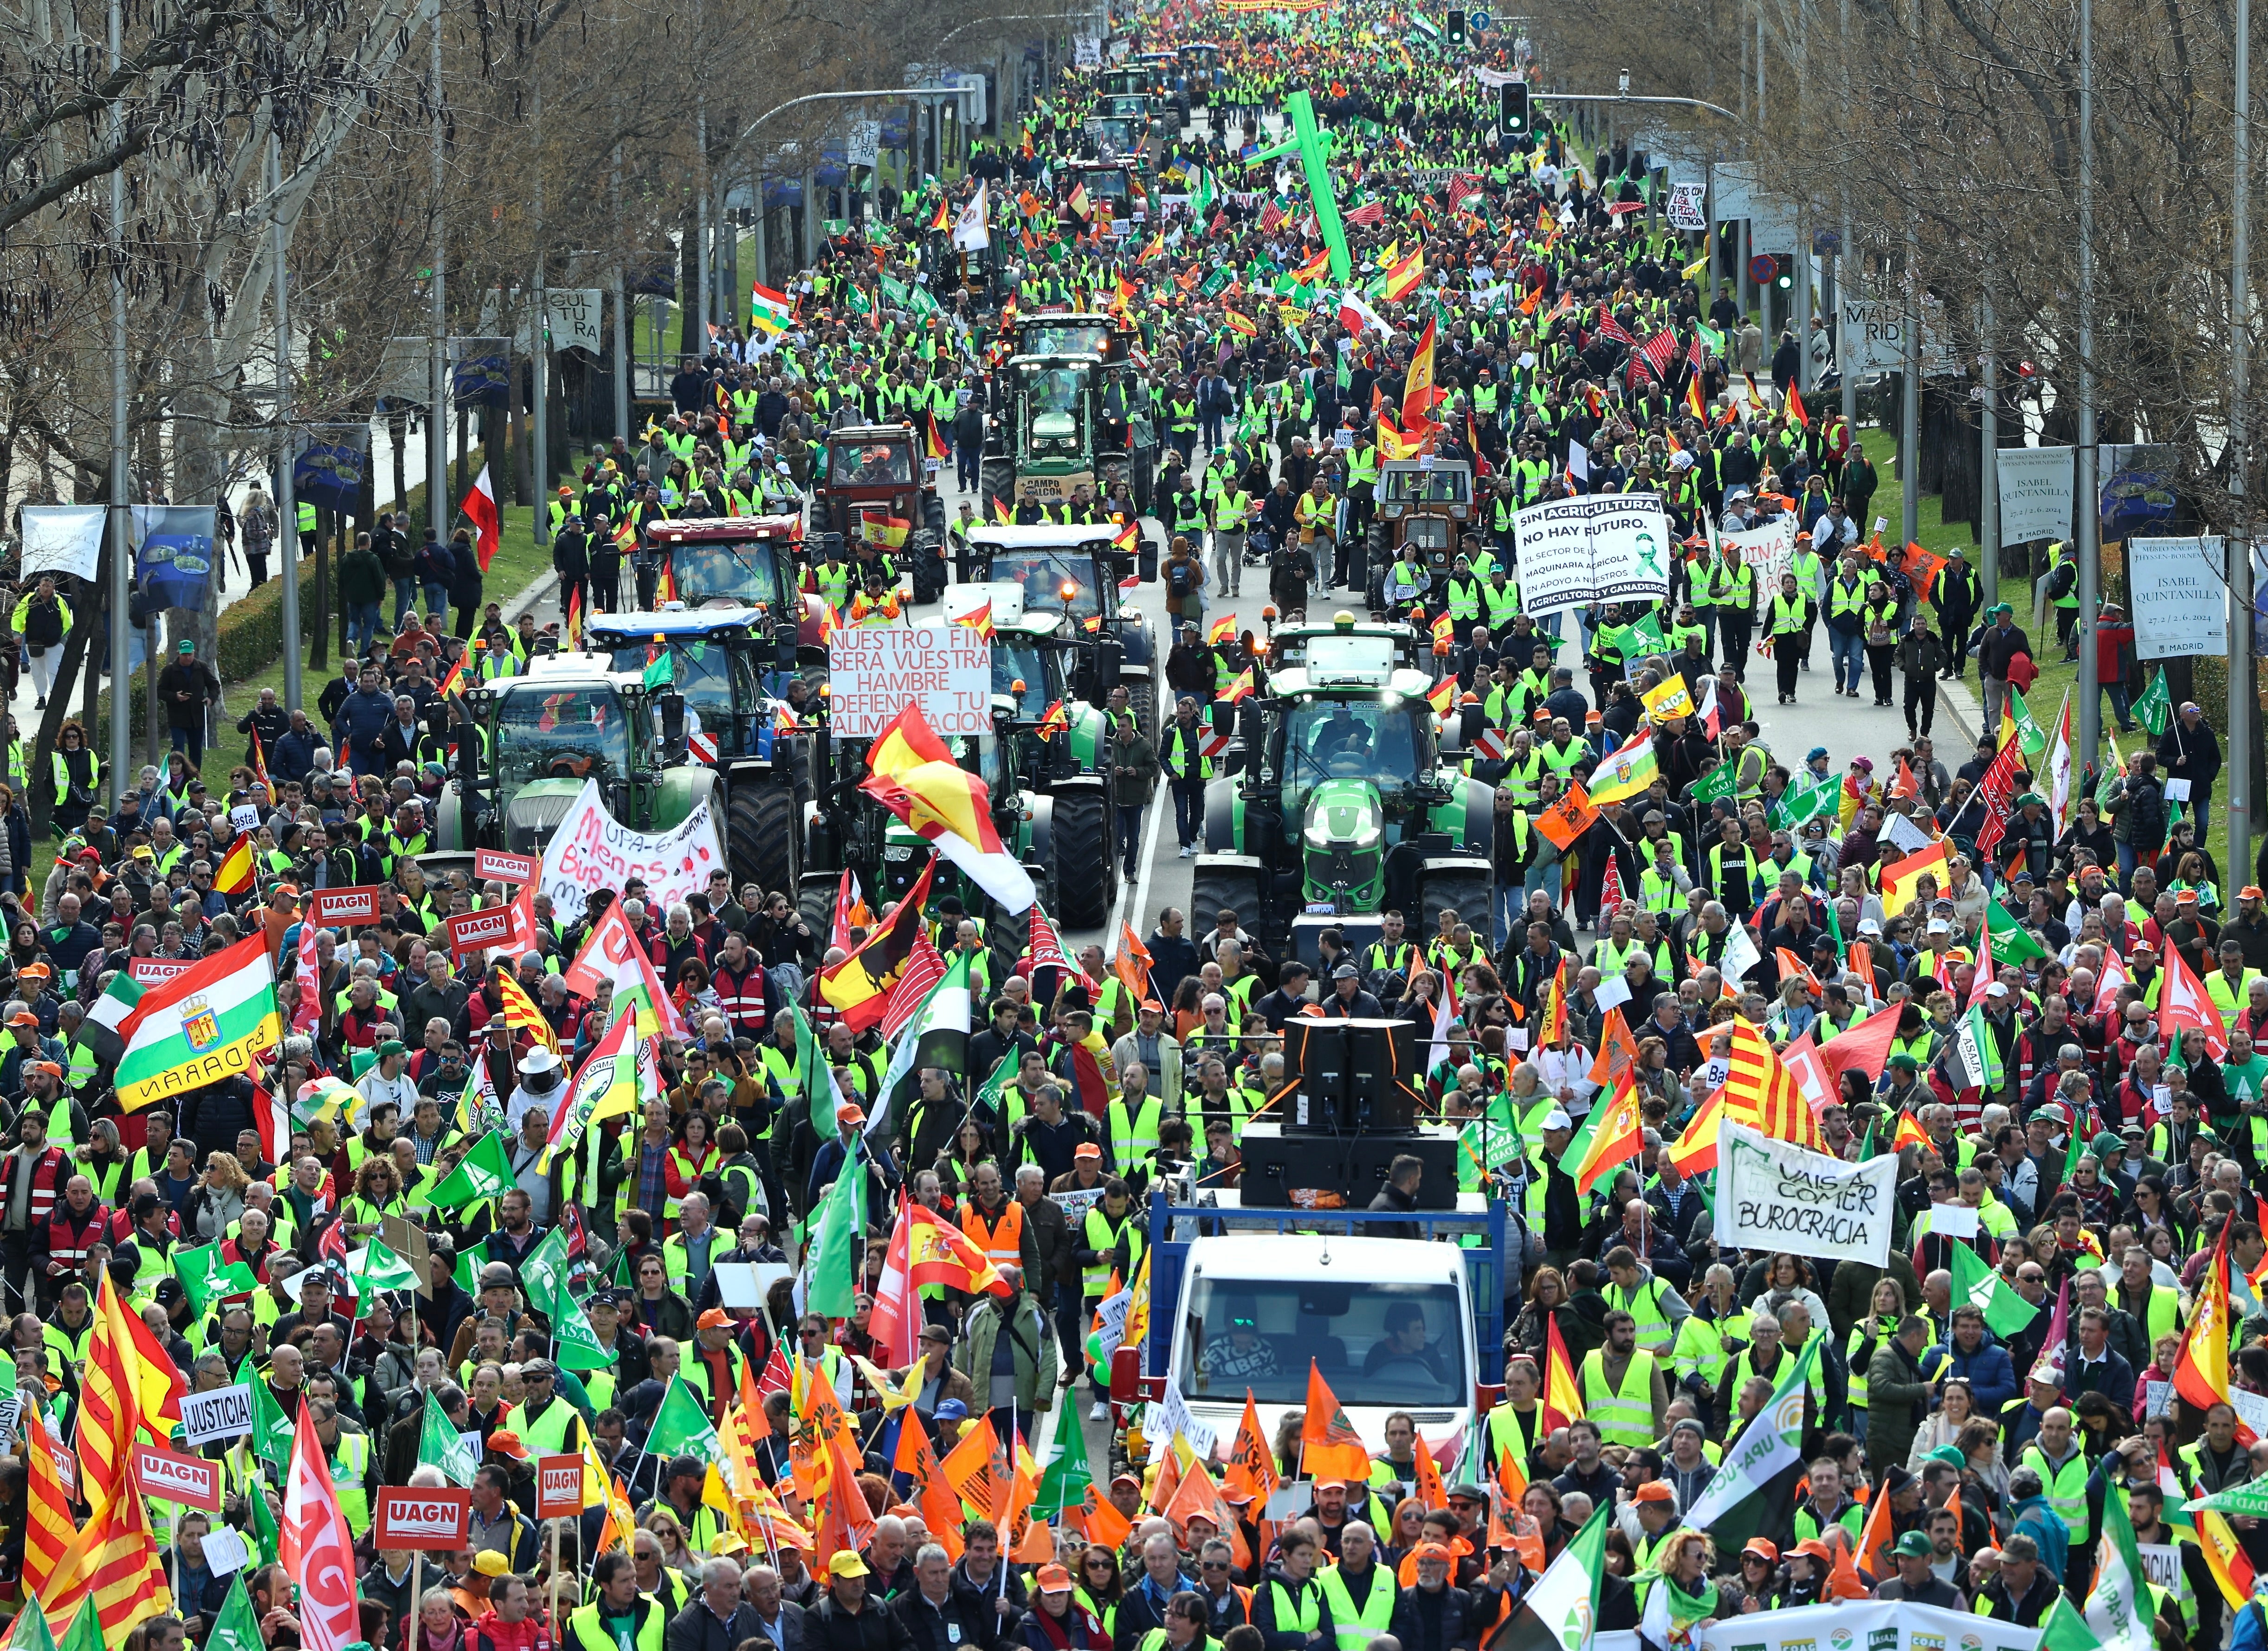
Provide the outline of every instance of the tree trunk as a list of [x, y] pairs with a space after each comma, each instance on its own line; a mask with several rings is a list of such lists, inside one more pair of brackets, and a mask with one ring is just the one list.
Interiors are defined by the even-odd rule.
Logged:
[[[409, 420], [406, 410], [389, 415], [387, 428], [392, 451], [392, 473], [394, 514], [404, 533], [415, 542], [417, 535], [409, 516], [409, 495], [406, 463], [406, 442]], [[431, 519], [431, 505], [429, 501], [427, 517]], [[429, 440], [431, 434], [431, 424], [428, 422]]]

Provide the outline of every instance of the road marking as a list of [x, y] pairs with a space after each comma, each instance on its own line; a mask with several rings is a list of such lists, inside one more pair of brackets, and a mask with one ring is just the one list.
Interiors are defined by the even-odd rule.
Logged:
[[[1141, 872], [1133, 888], [1133, 916], [1139, 918], [1145, 909], [1159, 831], [1159, 822], [1164, 813], [1171, 812], [1170, 781], [1165, 809], [1158, 806], [1160, 800], [1154, 793], [1145, 822], [1143, 840], [1138, 851]], [[1122, 879], [1118, 898], [1114, 904], [1111, 925], [1103, 940], [1106, 954], [1114, 954], [1124, 923], [1129, 888]]]

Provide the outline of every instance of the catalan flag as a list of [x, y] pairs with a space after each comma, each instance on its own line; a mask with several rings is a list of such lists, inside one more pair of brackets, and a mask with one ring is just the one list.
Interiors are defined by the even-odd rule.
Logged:
[[1820, 1152], [1827, 1149], [1818, 1121], [1800, 1087], [1759, 1028], [1750, 1022], [1736, 1019], [1732, 1024], [1728, 1072], [1725, 1083], [1727, 1109], [1736, 1116], [1753, 1116], [1763, 1133]]
[[69, 1495], [63, 1486], [57, 1458], [58, 1447], [35, 1403], [26, 1402], [20, 1429], [26, 1439], [27, 1475], [23, 1580], [26, 1591], [37, 1598], [53, 1597], [52, 1583], [59, 1562], [74, 1538], [75, 1525]]
[[[171, 1612], [173, 1603], [158, 1556], [159, 1549], [149, 1527], [144, 1500], [130, 1472], [125, 1474], [73, 1539], [55, 1566], [54, 1576], [62, 1580], [43, 1603], [53, 1620], [66, 1620], [91, 1603], [101, 1628], [102, 1645], [109, 1651], [119, 1651], [136, 1627], [153, 1618]], [[350, 1577], [346, 1585], [350, 1605], [352, 1602]]]
[[497, 978], [504, 1003], [501, 1013], [507, 1026], [517, 1031], [526, 1031], [555, 1054], [560, 1053], [556, 1029], [512, 974], [499, 970]]

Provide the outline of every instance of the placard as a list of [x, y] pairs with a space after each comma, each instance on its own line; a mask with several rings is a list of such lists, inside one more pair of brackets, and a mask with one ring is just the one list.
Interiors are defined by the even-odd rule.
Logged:
[[249, 1384], [237, 1384], [205, 1391], [184, 1394], [179, 1400], [185, 1443], [195, 1447], [249, 1434], [253, 1427], [253, 1404]]
[[870, 738], [880, 733], [909, 703], [917, 704], [933, 729], [943, 738], [991, 733], [990, 645], [966, 626], [931, 624], [909, 627], [871, 626], [838, 630], [829, 645], [832, 729], [836, 738]]
[[621, 891], [632, 877], [645, 882], [648, 909], [665, 911], [694, 893], [705, 891], [711, 871], [726, 865], [711, 807], [704, 800], [672, 830], [652, 834], [638, 832], [614, 819], [608, 811], [596, 778], [592, 778], [570, 808], [542, 858], [539, 888], [558, 912], [582, 912], [588, 894], [602, 889]]
[[222, 1506], [220, 1464], [161, 1447], [138, 1442], [135, 1448], [135, 1467], [139, 1489], [144, 1495], [216, 1513]]
[[499, 905], [452, 916], [445, 921], [453, 960], [460, 960], [509, 943], [515, 921], [511, 905]]
[[517, 854], [490, 849], [479, 849], [475, 851], [474, 873], [477, 881], [494, 881], [515, 884], [524, 884], [534, 881], [540, 872], [541, 861], [538, 857]]
[[1098, 1185], [1093, 1189], [1064, 1190], [1049, 1193], [1049, 1198], [1064, 1211], [1067, 1220], [1075, 1223], [1083, 1220], [1087, 1211], [1095, 1205], [1103, 1195], [1104, 1187]]
[[1670, 188], [1667, 207], [1668, 223], [1672, 229], [1685, 232], [1706, 232], [1708, 222], [1705, 209], [1705, 186], [1698, 182], [1674, 182]]
[[469, 1521], [469, 1490], [456, 1488], [415, 1488], [383, 1486], [377, 1491], [372, 1536], [379, 1549], [453, 1550], [465, 1547]]
[[[1732, 1615], [1693, 1630], [1692, 1645], [1699, 1651], [2038, 1651], [2041, 1631], [1967, 1612], [1904, 1601], [1860, 1600]], [[1601, 1635], [1599, 1651], [1604, 1651], [1608, 1636]]]
[[107, 512], [103, 505], [26, 505], [21, 509], [20, 582], [29, 585], [40, 575], [69, 575], [89, 580], [97, 579]]
[[225, 1578], [243, 1568], [252, 1559], [251, 1549], [240, 1532], [230, 1526], [219, 1524], [209, 1530], [202, 1544], [204, 1561], [207, 1569], [215, 1579]]
[[2178, 1600], [2187, 1597], [2188, 1591], [2183, 1568], [2180, 1547], [2175, 1544], [2152, 1544], [2137, 1543], [2136, 1552], [2148, 1581]]
[[1514, 520], [1517, 560], [1522, 573], [1523, 608], [1533, 615], [1563, 612], [1598, 601], [1616, 601], [1635, 598], [1658, 601], [1668, 594], [1670, 532], [1660, 502], [1650, 495], [1585, 495], [1539, 503], [1520, 511]]
[[247, 803], [239, 805], [231, 809], [229, 816], [231, 824], [239, 832], [247, 833], [257, 832], [262, 822], [261, 811], [257, 804]]
[[1722, 1125], [1719, 1141], [1724, 1178], [1718, 1195], [1719, 1242], [1724, 1245], [1888, 1266], [1898, 1159], [1885, 1155], [1855, 1165], [1772, 1138], [1728, 1118]]
[[1719, 546], [1739, 549], [1743, 565], [1754, 568], [1759, 609], [1768, 611], [1770, 599], [1778, 592], [1780, 577], [1792, 569], [1796, 531], [1799, 524], [1793, 514], [1784, 514], [1771, 522], [1746, 532], [1718, 534]]
[[128, 961], [128, 971], [131, 979], [141, 984], [156, 984], [171, 978], [194, 967], [196, 960], [180, 960], [152, 957], [133, 957]]
[[1168, 1381], [1160, 1404], [1156, 1436], [1169, 1440], [1178, 1432], [1187, 1441], [1200, 1460], [1212, 1461], [1218, 1442], [1218, 1431], [1208, 1424], [1198, 1421], [1189, 1411], [1178, 1386]]
[[2142, 659], [2225, 655], [2228, 652], [2224, 541], [2218, 537], [2195, 538], [2133, 538], [2126, 542], [2125, 558], [2129, 594], [2128, 611], [2134, 625], [2136, 654]]
[[2075, 483], [2074, 448], [2068, 446], [2001, 448], [1995, 452], [1999, 534], [2003, 545], [2041, 540], [2067, 540], [2072, 534]]
[[578, 1455], [544, 1456], [538, 1460], [536, 1517], [541, 1519], [577, 1516], [584, 1510], [584, 1458]]
[[306, 918], [319, 927], [367, 925], [377, 922], [379, 886], [367, 885], [313, 891]]
[[876, 120], [858, 120], [850, 122], [845, 148], [847, 166], [873, 167], [878, 164], [881, 136], [881, 123]]
[[138, 577], [144, 589], [165, 607], [202, 608], [212, 574], [215, 512], [213, 506], [136, 505], [129, 507]]

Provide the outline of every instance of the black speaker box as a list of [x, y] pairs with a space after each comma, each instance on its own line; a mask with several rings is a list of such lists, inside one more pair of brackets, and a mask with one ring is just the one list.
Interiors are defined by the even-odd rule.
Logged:
[[1405, 1153], [1419, 1158], [1425, 1168], [1417, 1198], [1419, 1209], [1449, 1212], [1456, 1206], [1459, 1133], [1454, 1127], [1428, 1125], [1413, 1133], [1324, 1135], [1292, 1131], [1272, 1121], [1258, 1120], [1247, 1125], [1241, 1147], [1242, 1168], [1237, 1188], [1241, 1205], [1255, 1208], [1284, 1208], [1309, 1205], [1316, 1200], [1301, 1195], [1320, 1194], [1338, 1198], [1344, 1207], [1363, 1210], [1387, 1183], [1391, 1161]]
[[1332, 1019], [1302, 1015], [1285, 1022], [1285, 1082], [1295, 1088], [1279, 1110], [1285, 1128], [1294, 1132], [1409, 1131], [1416, 1124], [1419, 1052], [1414, 1024], [1389, 1019]]

